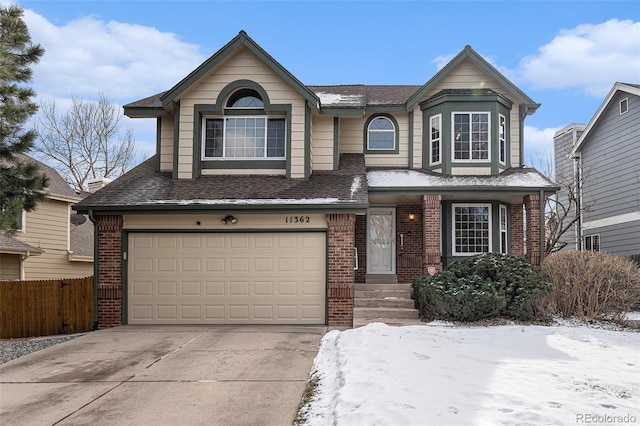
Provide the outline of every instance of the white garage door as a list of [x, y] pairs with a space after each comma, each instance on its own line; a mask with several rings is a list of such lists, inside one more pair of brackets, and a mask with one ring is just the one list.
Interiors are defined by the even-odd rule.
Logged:
[[326, 237], [324, 233], [286, 233], [271, 232], [267, 233], [129, 233], [128, 253], [127, 319], [130, 324], [324, 324], [326, 307]]

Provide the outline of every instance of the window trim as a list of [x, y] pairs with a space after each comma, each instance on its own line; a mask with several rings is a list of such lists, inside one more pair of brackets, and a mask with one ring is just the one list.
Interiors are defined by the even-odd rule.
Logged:
[[[440, 113], [429, 117], [429, 130], [428, 128], [429, 136], [429, 164], [433, 166], [433, 165], [437, 165], [442, 164], [442, 152], [443, 148], [442, 137], [442, 114]], [[433, 138], [433, 134], [432, 129], [434, 119], [438, 119], [439, 133], [439, 138]], [[436, 161], [434, 161], [433, 150], [433, 143], [437, 141], [439, 145], [438, 152], [438, 157]]]
[[506, 116], [499, 113], [498, 116], [498, 143], [499, 147], [498, 154], [498, 160], [501, 165], [506, 165], [507, 151], [507, 125]]
[[457, 207], [471, 207], [476, 208], [480, 207], [487, 208], [488, 218], [488, 242], [487, 253], [492, 252], [493, 248], [492, 221], [492, 205], [489, 203], [451, 203], [451, 225], [452, 229], [451, 240], [451, 252], [452, 256], [459, 257], [463, 256], [467, 257], [479, 254], [483, 254], [486, 252], [457, 252], [456, 245], [456, 217], [455, 211]]
[[[285, 160], [287, 153], [287, 121], [286, 117], [281, 116], [259, 115], [261, 116], [253, 115], [207, 115], [202, 115], [201, 132], [201, 161], [250, 161], [273, 160]], [[264, 151], [266, 156], [262, 157], [228, 157], [224, 156], [226, 152], [226, 128], [228, 119], [241, 119], [243, 118], [261, 118], [265, 120]], [[206, 122], [211, 119], [216, 119], [223, 121], [223, 157], [206, 157]], [[284, 120], [285, 132], [284, 137], [283, 156], [279, 157], [267, 157], [268, 129], [268, 124], [270, 119], [279, 119]]]
[[[366, 121], [363, 129], [364, 137], [364, 154], [399, 154], [399, 126], [397, 121], [392, 115], [388, 114], [372, 114]], [[388, 119], [391, 123], [394, 129], [394, 147], [387, 149], [369, 149], [369, 127], [373, 121], [378, 118], [384, 118]]]
[[[600, 238], [600, 234], [593, 234], [584, 237], [584, 246], [583, 251], [593, 251], [600, 252], [601, 242]], [[597, 249], [594, 249], [594, 241], [597, 241]], [[589, 245], [589, 248], [587, 248], [587, 241]]]
[[[508, 206], [500, 204], [499, 207], [499, 223], [500, 249], [500, 253], [504, 254], [508, 254], [508, 225], [509, 219], [507, 207]], [[504, 215], [504, 223], [503, 220], [503, 213]]]
[[[492, 142], [491, 121], [492, 115], [491, 111], [451, 111], [451, 118], [451, 159], [452, 163], [491, 163], [491, 155], [492, 151], [491, 148]], [[469, 149], [470, 159], [459, 159], [455, 158], [456, 151], [455, 148], [455, 115], [465, 115], [470, 116], [473, 114], [483, 114], [487, 116], [487, 159], [472, 159], [472, 151], [473, 145], [471, 139], [469, 142]], [[468, 123], [472, 123], [471, 118]]]
[[[620, 115], [622, 115], [628, 112], [629, 108], [628, 97], [627, 97], [619, 101], [619, 109]], [[623, 103], [625, 106], [624, 111], [623, 108]]]

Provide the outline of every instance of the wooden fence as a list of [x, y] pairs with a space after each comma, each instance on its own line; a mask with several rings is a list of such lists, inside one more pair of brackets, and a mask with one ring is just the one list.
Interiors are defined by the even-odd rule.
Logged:
[[15, 338], [77, 333], [93, 330], [93, 276], [84, 278], [37, 281], [0, 281], [0, 339]]

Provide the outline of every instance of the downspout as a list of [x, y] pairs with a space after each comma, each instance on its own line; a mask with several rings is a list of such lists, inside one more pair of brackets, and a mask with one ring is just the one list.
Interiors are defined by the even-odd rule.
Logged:
[[93, 293], [94, 313], [93, 330], [98, 330], [98, 262], [98, 225], [93, 213], [93, 210], [89, 210], [88, 216], [90, 220], [94, 226], [94, 245], [93, 284]]
[[540, 241], [539, 248], [540, 262], [540, 266], [542, 263], [544, 258], [545, 248], [545, 219], [544, 204], [545, 206], [544, 189], [539, 191], [540, 225]]

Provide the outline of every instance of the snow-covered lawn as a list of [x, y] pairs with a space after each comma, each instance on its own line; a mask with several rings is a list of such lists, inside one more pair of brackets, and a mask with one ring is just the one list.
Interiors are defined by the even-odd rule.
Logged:
[[314, 396], [306, 409], [307, 425], [553, 425], [640, 423], [640, 333], [592, 328], [584, 325], [528, 326], [512, 325], [485, 327], [465, 327], [436, 322], [418, 326], [392, 327], [379, 323], [344, 331], [331, 331], [325, 335], [314, 364], [315, 375], [319, 380]]

